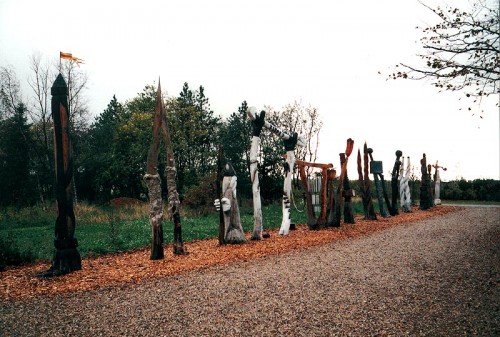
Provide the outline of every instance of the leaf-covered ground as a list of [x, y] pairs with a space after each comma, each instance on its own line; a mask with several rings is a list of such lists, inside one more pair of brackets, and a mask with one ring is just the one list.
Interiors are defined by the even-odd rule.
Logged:
[[395, 226], [456, 211], [463, 208], [450, 206], [439, 206], [426, 211], [416, 209], [411, 213], [405, 213], [389, 218], [380, 218], [375, 221], [369, 221], [357, 216], [355, 225], [344, 224], [339, 228], [331, 228], [315, 231], [309, 230], [306, 225], [297, 225], [297, 229], [286, 236], [280, 236], [277, 230], [270, 230], [271, 237], [260, 241], [250, 241], [250, 233], [247, 233], [248, 242], [240, 245], [226, 245], [220, 246], [217, 239], [211, 239], [185, 243], [188, 255], [174, 256], [170, 245], [165, 247], [165, 259], [154, 261], [149, 260], [149, 248], [124, 253], [108, 255], [82, 260], [82, 270], [58, 277], [50, 278], [39, 278], [35, 275], [49, 268], [51, 264], [43, 263], [9, 269], [0, 273], [0, 300], [13, 300], [24, 299], [36, 296], [48, 296], [56, 294], [90, 290], [106, 287], [123, 286], [210, 267], [210, 266], [226, 264], [240, 260], [246, 260], [284, 253], [293, 250], [306, 248], [377, 232]]

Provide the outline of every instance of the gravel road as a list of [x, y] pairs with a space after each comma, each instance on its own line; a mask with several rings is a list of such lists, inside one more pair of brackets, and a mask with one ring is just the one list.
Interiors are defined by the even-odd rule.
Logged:
[[0, 336], [485, 336], [500, 336], [500, 208], [468, 208], [458, 212], [402, 225], [367, 236], [285, 254], [218, 267], [142, 284], [19, 301], [0, 301]]

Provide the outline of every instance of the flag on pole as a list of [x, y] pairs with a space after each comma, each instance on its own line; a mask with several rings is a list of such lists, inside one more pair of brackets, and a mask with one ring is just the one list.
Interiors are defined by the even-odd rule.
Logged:
[[71, 53], [68, 53], [60, 52], [60, 59], [66, 59], [76, 63], [78, 65], [85, 62], [81, 59], [73, 56]]

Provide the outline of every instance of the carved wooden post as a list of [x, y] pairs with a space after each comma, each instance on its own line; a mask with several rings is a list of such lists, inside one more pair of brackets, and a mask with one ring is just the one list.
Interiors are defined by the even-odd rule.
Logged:
[[326, 226], [334, 226], [335, 206], [335, 192], [333, 187], [333, 183], [335, 179], [336, 175], [336, 170], [332, 168], [328, 168], [327, 171], [328, 182], [327, 187], [327, 209], [326, 222]]
[[252, 183], [253, 206], [254, 210], [254, 224], [253, 233], [251, 239], [254, 240], [262, 240], [263, 236], [262, 211], [260, 194], [260, 190], [257, 155], [259, 151], [260, 143], [260, 136], [262, 128], [264, 125], [265, 111], [261, 111], [260, 115], [255, 117], [252, 120], [252, 139], [250, 151], [250, 176]]
[[55, 237], [54, 244], [55, 250], [51, 268], [47, 271], [41, 274], [41, 276], [53, 276], [65, 274], [73, 271], [81, 269], [81, 257], [77, 249], [78, 244], [75, 235], [75, 216], [73, 208], [73, 166], [69, 130], [70, 121], [68, 103], [68, 88], [61, 74], [59, 74], [56, 79], [51, 89], [52, 99], [51, 103], [52, 109], [52, 116], [54, 124], [54, 144], [55, 164], [56, 186], [56, 195], [58, 210], [58, 214], [55, 226]]
[[411, 168], [410, 162], [410, 158], [408, 155], [407, 160], [407, 166], [405, 172], [404, 165], [404, 158], [402, 158], [400, 178], [400, 199], [402, 211], [406, 213], [411, 212], [411, 192], [408, 184]]
[[163, 229], [162, 225], [163, 219], [163, 202], [161, 194], [161, 181], [157, 166], [158, 166], [158, 159], [160, 142], [159, 135], [162, 122], [162, 116], [163, 112], [160, 81], [159, 80], [157, 91], [155, 106], [155, 111], [152, 132], [152, 142], [150, 146], [147, 159], [147, 171], [144, 177], [144, 180], [147, 186], [150, 205], [149, 219], [152, 231], [151, 253], [150, 258], [152, 260], [164, 259], [163, 240]]
[[292, 178], [293, 171], [295, 163], [295, 157], [294, 153], [297, 142], [298, 136], [296, 132], [294, 135], [287, 140], [284, 140], [284, 144], [286, 152], [286, 160], [284, 169], [285, 173], [285, 177], [284, 181], [282, 203], [282, 223], [280, 227], [279, 234], [282, 235], [287, 235], [289, 231], [290, 227], [291, 220], [290, 207], [290, 198]]
[[167, 161], [165, 170], [168, 192], [169, 217], [172, 219], [174, 227], [173, 236], [174, 241], [173, 244], [173, 253], [176, 255], [188, 254], [183, 244], [182, 235], [182, 228], [179, 209], [180, 205], [179, 196], [177, 191], [176, 178], [176, 171], [174, 155], [170, 134], [168, 126], [168, 121], [164, 112], [163, 102], [161, 103], [162, 117], [162, 131], [164, 138], [166, 153], [166, 157]]
[[[383, 217], [391, 217], [387, 213], [384, 206], [384, 197], [383, 192], [385, 189], [383, 185], [384, 183], [382, 174], [383, 170], [381, 161], [374, 161], [372, 156], [373, 150], [370, 148], [368, 148], [367, 151], [370, 157], [370, 171], [373, 175], [378, 199], [379, 207], [380, 212]], [[381, 179], [378, 178], [381, 177]]]
[[439, 168], [442, 168], [444, 172], [448, 168], [441, 166], [438, 165], [438, 161], [436, 161], [436, 164], [432, 166], [435, 168], [434, 181], [434, 192], [435, 190], [434, 197], [434, 205], [441, 205], [440, 192], [440, 179]]
[[421, 165], [421, 172], [422, 174], [420, 192], [420, 209], [425, 210], [426, 210], [432, 207], [431, 202], [430, 204], [431, 196], [429, 195], [430, 187], [430, 177], [427, 170], [427, 167], [426, 156], [424, 152], [422, 160], [420, 161]]
[[397, 205], [398, 191], [398, 186], [399, 174], [401, 163], [400, 159], [402, 155], [402, 151], [398, 150], [396, 152], [396, 160], [393, 169], [391, 179], [391, 186], [392, 198], [390, 206], [389, 211], [392, 216], [399, 214], [397, 209], [398, 209]]
[[354, 195], [354, 192], [351, 188], [347, 174], [347, 164], [349, 161], [349, 156], [351, 155], [354, 145], [354, 141], [350, 137], [347, 142], [345, 153], [340, 153], [340, 162], [342, 166], [342, 170], [340, 174], [340, 179], [342, 180], [338, 183], [342, 185], [342, 193], [339, 197], [339, 199], [344, 198], [344, 222], [352, 224], [354, 223], [354, 214], [352, 210], [352, 205], [351, 200]]
[[[241, 224], [239, 207], [238, 205], [236, 188], [237, 186], [237, 179], [235, 170], [230, 163], [227, 163], [224, 168], [224, 176], [222, 186], [223, 196], [228, 202], [229, 206], [228, 210], [224, 212], [224, 222], [225, 226], [224, 237], [224, 243], [233, 244], [238, 244], [246, 242], [245, 234]], [[220, 209], [224, 209], [223, 205], [221, 205]]]
[[364, 220], [377, 220], [376, 214], [374, 208], [370, 188], [370, 183], [368, 165], [368, 158], [367, 145], [365, 141], [364, 148], [364, 164], [362, 170], [361, 160], [361, 156], [359, 148], [358, 151], [358, 162], [357, 160], [358, 167], [358, 171], [359, 181], [361, 189], [364, 213]]

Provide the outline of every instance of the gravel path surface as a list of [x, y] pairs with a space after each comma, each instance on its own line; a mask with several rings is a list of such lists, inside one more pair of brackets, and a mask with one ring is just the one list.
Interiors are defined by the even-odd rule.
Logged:
[[500, 208], [468, 208], [462, 211], [398, 226], [372, 235], [341, 241], [323, 246], [209, 269], [138, 285], [15, 301], [0, 301], [0, 336], [407, 336], [500, 336]]

